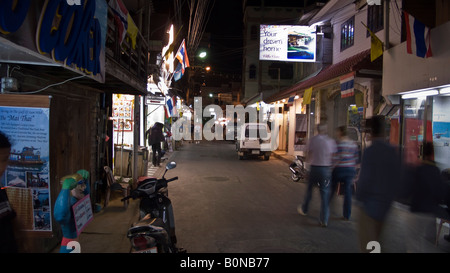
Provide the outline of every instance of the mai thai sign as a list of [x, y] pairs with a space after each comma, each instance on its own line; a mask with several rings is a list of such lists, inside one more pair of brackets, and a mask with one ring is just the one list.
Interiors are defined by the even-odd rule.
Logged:
[[36, 63], [36, 53], [46, 57], [41, 59], [43, 65], [59, 65], [86, 75], [100, 82], [104, 82], [105, 74], [105, 44], [107, 25], [107, 16], [108, 8], [105, 0], [46, 0], [42, 6], [41, 1], [21, 0], [1, 0], [0, 5], [0, 43], [12, 42], [15, 47], [10, 50], [21, 50], [27, 53], [20, 56], [21, 59], [11, 59], [11, 54], [0, 54], [0, 59], [12, 63], [27, 63], [27, 54], [32, 56], [28, 57]]
[[7, 169], [0, 179], [0, 188], [6, 188], [9, 201], [22, 225], [23, 230], [42, 233], [52, 231], [52, 212], [50, 196], [50, 121], [50, 98], [46, 96], [39, 96], [27, 95], [26, 106], [20, 106], [24, 99], [17, 95], [0, 95], [0, 127], [2, 131], [11, 141], [12, 145]]

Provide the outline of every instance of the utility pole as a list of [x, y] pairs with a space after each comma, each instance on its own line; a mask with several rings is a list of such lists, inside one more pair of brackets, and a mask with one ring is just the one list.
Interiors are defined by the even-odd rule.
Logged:
[[[133, 162], [132, 167], [133, 165], [132, 173], [133, 183], [137, 183], [137, 180], [139, 176], [138, 171], [139, 170], [138, 165], [139, 146], [140, 134], [140, 96], [136, 95], [135, 96], [134, 100], [135, 104], [134, 114], [133, 143]], [[123, 156], [122, 159], [123, 161]]]
[[389, 43], [390, 37], [390, 0], [385, 0], [385, 50], [388, 50], [390, 47], [390, 41]]

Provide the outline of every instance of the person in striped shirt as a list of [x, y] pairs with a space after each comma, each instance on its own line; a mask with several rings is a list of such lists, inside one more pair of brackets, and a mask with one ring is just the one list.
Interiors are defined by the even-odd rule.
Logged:
[[[352, 200], [352, 196], [354, 184], [353, 181], [356, 174], [356, 165], [358, 164], [359, 154], [359, 149], [356, 143], [347, 136], [347, 126], [341, 126], [336, 129], [337, 143], [337, 153], [334, 154], [333, 159], [332, 186], [332, 193], [334, 193], [339, 183], [343, 183], [344, 200], [343, 209], [343, 216], [344, 220], [349, 220], [351, 215]], [[333, 196], [334, 194], [330, 194], [330, 203]]]

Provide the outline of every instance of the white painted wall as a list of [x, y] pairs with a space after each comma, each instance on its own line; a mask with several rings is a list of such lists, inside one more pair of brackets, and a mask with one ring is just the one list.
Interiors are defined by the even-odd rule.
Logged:
[[[360, 10], [355, 10], [355, 5], [349, 5], [341, 10], [332, 18], [331, 22], [333, 26], [333, 65], [370, 48], [371, 46], [371, 41], [370, 36], [367, 38], [367, 30], [361, 22], [367, 25], [367, 13], [368, 7], [367, 5]], [[395, 4], [395, 1], [400, 9], [401, 7], [401, 0], [392, 0], [390, 6], [390, 26], [389, 41], [391, 45], [398, 45], [401, 40], [401, 15]], [[340, 47], [341, 37], [341, 25], [353, 16], [355, 14], [355, 40], [353, 46], [342, 51]], [[378, 38], [384, 43], [385, 41], [385, 29], [375, 33]]]
[[392, 48], [384, 53], [383, 62], [383, 96], [391, 95], [403, 92], [416, 90], [440, 86], [450, 84], [450, 21], [431, 30], [431, 44], [433, 57], [424, 59], [407, 53], [406, 48], [406, 42]]

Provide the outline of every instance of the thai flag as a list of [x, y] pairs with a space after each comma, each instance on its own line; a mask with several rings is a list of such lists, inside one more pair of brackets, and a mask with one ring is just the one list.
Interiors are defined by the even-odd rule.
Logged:
[[406, 28], [407, 40], [407, 52], [410, 54], [414, 54], [420, 57], [425, 58], [432, 57], [431, 44], [431, 29], [427, 27], [421, 22], [416, 19], [408, 13], [404, 11], [404, 15]]
[[167, 112], [169, 117], [173, 117], [176, 116], [177, 113], [176, 108], [176, 101], [174, 97], [170, 98], [171, 97], [167, 98], [166, 104]]
[[341, 92], [341, 98], [344, 98], [354, 96], [354, 73], [350, 73], [350, 74], [344, 76], [340, 78]]
[[174, 80], [177, 81], [181, 79], [183, 75], [182, 70], [182, 66], [180, 62], [179, 64], [178, 64], [173, 76]]
[[114, 15], [114, 19], [118, 30], [120, 40], [119, 43], [120, 45], [126, 36], [127, 31], [128, 27], [128, 11], [125, 6], [122, 2], [121, 0], [110, 0], [108, 4], [112, 10]]
[[189, 67], [189, 62], [186, 48], [185, 41], [184, 39], [176, 55], [176, 57], [179, 61], [181, 65], [181, 70], [183, 75], [185, 71], [185, 68]]

